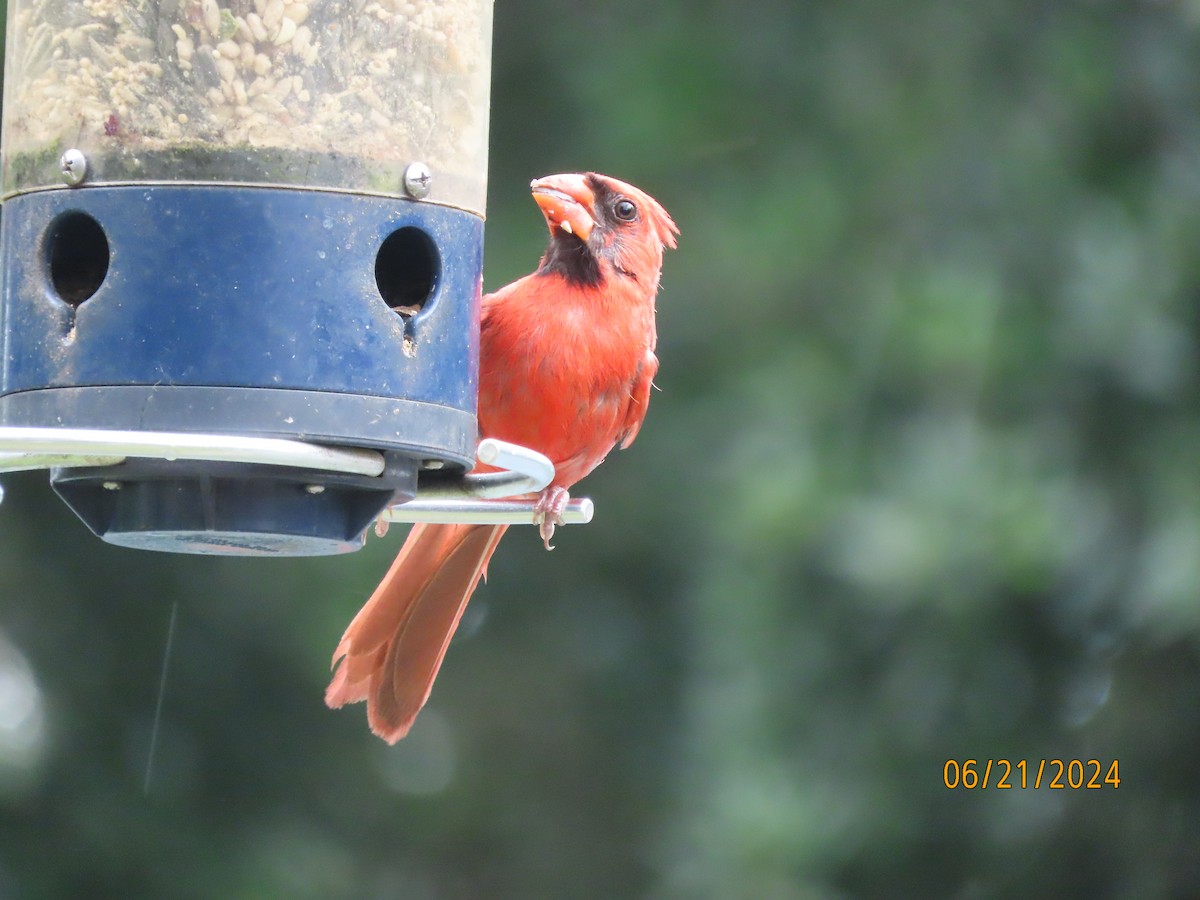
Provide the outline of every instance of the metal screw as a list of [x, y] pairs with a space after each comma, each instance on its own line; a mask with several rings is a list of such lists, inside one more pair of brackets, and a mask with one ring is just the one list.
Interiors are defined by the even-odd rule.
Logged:
[[121, 485], [120, 482], [110, 480], [102, 482], [103, 489], [110, 491], [116, 491], [121, 489]]
[[62, 180], [67, 185], [73, 187], [80, 185], [87, 176], [88, 165], [86, 157], [80, 150], [72, 148], [64, 152], [60, 159], [60, 167]]
[[403, 174], [403, 180], [404, 188], [408, 195], [414, 199], [422, 199], [430, 194], [432, 180], [432, 174], [428, 166], [421, 162], [413, 162], [407, 166]]
[[320, 484], [307, 484], [304, 489], [309, 495], [317, 495], [323, 493], [325, 490], [325, 486]]

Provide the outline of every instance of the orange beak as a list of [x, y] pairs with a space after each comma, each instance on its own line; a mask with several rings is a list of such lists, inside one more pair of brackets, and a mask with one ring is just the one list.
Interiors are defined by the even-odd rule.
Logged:
[[552, 235], [558, 230], [574, 236], [586, 242], [595, 224], [593, 213], [595, 198], [583, 175], [573, 174], [563, 174], [536, 179], [531, 182], [531, 191], [534, 199], [542, 210]]

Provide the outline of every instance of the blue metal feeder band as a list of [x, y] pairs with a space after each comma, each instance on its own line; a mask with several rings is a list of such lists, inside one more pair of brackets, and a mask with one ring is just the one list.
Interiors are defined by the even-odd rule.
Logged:
[[[478, 315], [482, 262], [482, 220], [462, 210], [383, 197], [275, 188], [158, 185], [39, 191], [6, 199], [0, 233], [5, 276], [0, 294], [0, 336], [4, 350], [0, 386], [0, 424], [274, 436], [383, 449], [392, 463], [384, 479], [331, 479], [328, 496], [312, 488], [312, 472], [258, 480], [252, 507], [228, 498], [218, 519], [197, 518], [194, 508], [236, 495], [239, 479], [256, 477], [226, 466], [155, 467], [131, 462], [108, 471], [55, 473], [61, 495], [106, 539], [135, 546], [198, 552], [240, 552], [318, 553], [350, 549], [355, 537], [393, 497], [412, 496], [421, 459], [469, 468], [476, 440]], [[307, 511], [347, 496], [328, 533]], [[95, 493], [121, 475], [138, 490]], [[94, 508], [85, 515], [76, 502], [91, 490]], [[272, 520], [270, 496], [287, 497]], [[312, 503], [293, 494], [302, 482]]]

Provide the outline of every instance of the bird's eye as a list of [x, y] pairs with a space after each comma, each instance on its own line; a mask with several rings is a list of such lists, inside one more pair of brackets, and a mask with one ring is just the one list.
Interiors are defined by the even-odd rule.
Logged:
[[637, 207], [632, 201], [622, 198], [615, 203], [613, 209], [615, 216], [622, 221], [631, 221], [637, 217]]

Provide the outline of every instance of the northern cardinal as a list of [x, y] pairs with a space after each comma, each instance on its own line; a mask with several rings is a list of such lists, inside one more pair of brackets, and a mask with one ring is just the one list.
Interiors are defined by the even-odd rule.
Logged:
[[[479, 415], [480, 434], [539, 450], [555, 464], [556, 476], [538, 498], [533, 519], [547, 548], [569, 498], [568, 489], [600, 464], [614, 446], [629, 447], [643, 422], [656, 369], [655, 305], [664, 247], [675, 247], [678, 229], [660, 204], [637, 188], [601, 174], [554, 175], [532, 181], [531, 191], [549, 226], [550, 243], [536, 271], [482, 298]], [[507, 526], [499, 525], [415, 524], [387, 575], [348, 627], [334, 654], [335, 673], [324, 698], [330, 707], [367, 699], [369, 727], [390, 744], [405, 736], [426, 700], [457, 624]]]

